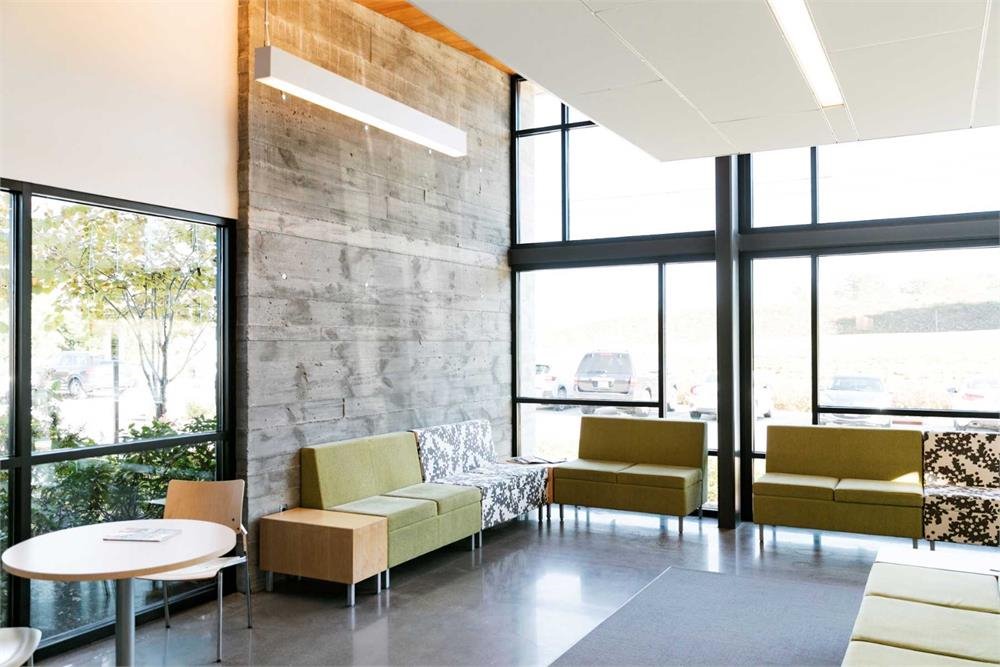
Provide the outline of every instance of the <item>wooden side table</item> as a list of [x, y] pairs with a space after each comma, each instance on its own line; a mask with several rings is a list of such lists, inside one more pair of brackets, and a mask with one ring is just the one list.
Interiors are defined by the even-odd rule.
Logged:
[[387, 564], [387, 543], [388, 523], [385, 517], [303, 508], [296, 508], [260, 518], [260, 568], [266, 572], [267, 590], [271, 590], [274, 572], [347, 584], [347, 606], [355, 606], [355, 584], [375, 575], [377, 591], [381, 589], [381, 572], [386, 571], [386, 588], [389, 584]]

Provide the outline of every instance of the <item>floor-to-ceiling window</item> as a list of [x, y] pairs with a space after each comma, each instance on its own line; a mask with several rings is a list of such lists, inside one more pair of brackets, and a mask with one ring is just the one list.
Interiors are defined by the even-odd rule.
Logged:
[[[743, 517], [749, 517], [749, 483], [766, 468], [767, 427], [772, 424], [840, 424], [919, 429], [1000, 429], [1000, 188], [1000, 127], [739, 155], [736, 182], [738, 216], [730, 222], [739, 238], [739, 310], [741, 423]], [[511, 253], [515, 295], [515, 415], [518, 452], [554, 458], [574, 457], [581, 413], [706, 420], [714, 454], [719, 397], [716, 312], [735, 304], [716, 304], [716, 174], [712, 159], [660, 163], [586, 119], [535, 84], [515, 77], [513, 232], [516, 241]], [[714, 488], [716, 459], [709, 460]]]
[[[83, 524], [160, 516], [169, 479], [211, 480], [228, 474], [229, 455], [226, 393], [230, 220], [4, 180], [0, 206], [3, 214], [2, 281], [0, 365], [7, 376], [3, 435], [6, 443], [0, 533], [7, 544], [39, 534]], [[113, 620], [114, 604], [110, 582], [31, 582], [3, 579], [5, 621], [41, 628], [45, 645], [103, 631]], [[161, 602], [160, 590], [149, 583], [135, 587], [137, 610], [151, 609]], [[197, 592], [197, 584], [173, 587], [172, 596], [185, 597]]]

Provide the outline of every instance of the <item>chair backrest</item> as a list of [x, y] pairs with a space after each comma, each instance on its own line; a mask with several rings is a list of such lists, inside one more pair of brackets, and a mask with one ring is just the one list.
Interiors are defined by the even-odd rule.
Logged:
[[408, 432], [392, 433], [305, 447], [300, 450], [301, 478], [301, 505], [308, 508], [327, 509], [359, 499], [381, 494], [421, 482], [421, 473], [414, 434]]
[[587, 459], [693, 467], [705, 469], [707, 465], [707, 428], [705, 422], [660, 419], [654, 418], [645, 419], [621, 417], [585, 416], [581, 422], [578, 457]]
[[463, 422], [413, 430], [417, 440], [418, 451], [425, 481], [432, 482], [451, 475], [469, 471], [496, 462], [497, 456], [492, 436], [491, 425], [488, 420], [472, 420]]
[[994, 434], [970, 432], [926, 432], [923, 438], [923, 459], [925, 484], [929, 486], [952, 486], [1000, 488], [1000, 435]]
[[766, 468], [768, 472], [776, 472], [844, 478], [867, 479], [885, 481], [905, 481], [920, 483], [922, 476], [921, 432], [915, 430], [818, 426], [781, 426], [773, 425], [768, 427]]
[[164, 519], [188, 519], [214, 522], [230, 528], [236, 532], [240, 532], [245, 488], [245, 480], [207, 481], [169, 480], [164, 515]]

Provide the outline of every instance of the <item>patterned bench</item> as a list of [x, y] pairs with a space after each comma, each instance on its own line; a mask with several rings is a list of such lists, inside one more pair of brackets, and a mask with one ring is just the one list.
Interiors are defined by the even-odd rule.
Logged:
[[490, 528], [544, 505], [548, 468], [498, 462], [493, 441], [490, 422], [486, 420], [475, 420], [414, 430], [425, 482], [477, 487], [482, 495], [483, 528]]
[[936, 540], [992, 546], [1000, 546], [1000, 435], [968, 432], [929, 432], [924, 434], [924, 501], [923, 510], [924, 536], [932, 543]]

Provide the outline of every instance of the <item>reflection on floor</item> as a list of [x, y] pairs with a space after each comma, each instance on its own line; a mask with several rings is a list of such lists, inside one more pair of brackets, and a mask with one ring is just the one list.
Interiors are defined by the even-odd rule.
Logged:
[[[244, 628], [243, 595], [230, 595], [225, 602], [224, 662], [234, 664], [548, 664], [560, 656], [670, 566], [754, 577], [863, 586], [878, 548], [885, 545], [908, 546], [909, 540], [779, 529], [759, 553], [754, 524], [745, 524], [735, 531], [720, 531], [712, 519], [686, 521], [684, 536], [678, 536], [676, 519], [668, 519], [664, 531], [657, 516], [566, 507], [566, 521], [561, 526], [554, 511], [552, 521], [540, 526], [531, 516], [486, 532], [484, 549], [474, 552], [463, 550], [464, 541], [392, 570], [392, 589], [374, 596], [372, 582], [359, 586], [357, 607], [344, 609], [344, 587], [311, 581], [277, 580], [275, 592], [255, 594], [254, 630]], [[136, 662], [143, 665], [210, 664], [215, 658], [214, 603], [174, 615], [169, 632], [157, 621], [137, 629]], [[115, 646], [110, 638], [48, 660], [43, 664], [112, 665]]]

